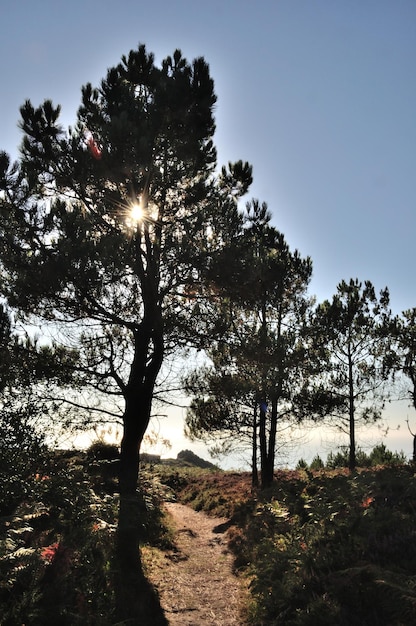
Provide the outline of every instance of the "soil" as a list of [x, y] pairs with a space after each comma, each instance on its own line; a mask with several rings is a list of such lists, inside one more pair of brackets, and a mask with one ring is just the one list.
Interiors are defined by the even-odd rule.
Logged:
[[152, 560], [148, 567], [148, 575], [159, 594], [161, 604], [170, 626], [241, 626], [244, 622], [242, 611], [245, 595], [247, 591], [245, 581], [233, 573], [233, 557], [227, 547], [227, 530], [230, 522], [226, 518], [210, 517], [204, 513], [195, 511], [189, 507], [176, 503], [167, 503], [166, 508], [172, 519], [175, 532], [174, 549], [166, 552], [162, 558]]

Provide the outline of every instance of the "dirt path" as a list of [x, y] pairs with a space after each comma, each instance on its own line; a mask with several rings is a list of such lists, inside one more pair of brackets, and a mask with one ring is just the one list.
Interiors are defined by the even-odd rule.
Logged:
[[150, 578], [158, 590], [162, 607], [171, 626], [240, 626], [244, 623], [239, 614], [244, 595], [244, 584], [232, 572], [233, 557], [227, 550], [226, 530], [228, 525], [228, 519], [210, 517], [203, 513], [197, 512], [186, 506], [175, 503], [167, 503], [166, 507], [173, 519], [175, 530], [175, 543], [176, 549], [165, 554], [164, 558], [151, 566]]

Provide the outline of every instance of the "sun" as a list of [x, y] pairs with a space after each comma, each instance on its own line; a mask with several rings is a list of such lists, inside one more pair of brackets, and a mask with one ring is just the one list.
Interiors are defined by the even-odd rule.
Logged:
[[138, 222], [142, 220], [144, 215], [143, 212], [141, 205], [136, 203], [131, 206], [130, 213], [130, 217], [132, 221], [137, 223]]

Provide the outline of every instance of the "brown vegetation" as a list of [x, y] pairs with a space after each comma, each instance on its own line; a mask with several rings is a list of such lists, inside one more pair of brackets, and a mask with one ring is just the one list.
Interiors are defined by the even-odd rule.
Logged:
[[226, 518], [211, 517], [201, 512], [196, 512], [189, 507], [176, 503], [167, 503], [166, 508], [172, 520], [174, 535], [174, 543], [171, 549], [163, 553], [151, 548], [144, 551], [144, 558], [150, 580], [158, 590], [162, 607], [171, 626], [241, 626], [243, 620], [241, 612], [244, 605], [243, 598], [246, 578], [237, 576], [233, 571], [233, 557], [228, 548], [226, 531], [230, 521]]

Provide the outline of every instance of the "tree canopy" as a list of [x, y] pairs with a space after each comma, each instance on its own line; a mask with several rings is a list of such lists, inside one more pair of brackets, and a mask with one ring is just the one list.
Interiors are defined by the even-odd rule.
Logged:
[[216, 258], [210, 269], [211, 278], [221, 296], [217, 313], [223, 321], [223, 332], [218, 340], [214, 339], [208, 353], [211, 357], [212, 367], [195, 373], [188, 381], [188, 387], [195, 395], [187, 417], [188, 430], [195, 436], [202, 436], [206, 433], [224, 431], [236, 438], [243, 436], [253, 442], [253, 472], [256, 467], [256, 450], [259, 445], [262, 485], [267, 486], [273, 479], [278, 424], [294, 418], [294, 401], [307, 370], [302, 332], [310, 301], [307, 295], [307, 287], [312, 273], [312, 264], [309, 258], [303, 259], [297, 250], [291, 252], [283, 235], [270, 224], [271, 217], [266, 204], [255, 201], [247, 204], [245, 217], [230, 246], [226, 247]]
[[[0, 158], [1, 261], [5, 295], [27, 320], [40, 319], [54, 330], [54, 348], [80, 384], [89, 386], [96, 393], [120, 401], [124, 435], [121, 443], [119, 545], [124, 571], [130, 570], [138, 534], [136, 495], [139, 447], [150, 419], [154, 389], [163, 361], [169, 354], [192, 341], [195, 327], [194, 300], [188, 296], [202, 283], [206, 264], [209, 228], [224, 220], [224, 214], [237, 212], [235, 200], [246, 192], [251, 182], [251, 167], [244, 163], [230, 164], [216, 174], [216, 151], [213, 143], [215, 92], [207, 63], [201, 58], [189, 63], [178, 49], [157, 67], [154, 58], [142, 44], [109, 70], [98, 88], [88, 84], [82, 88], [82, 101], [74, 127], [64, 130], [59, 123], [60, 107], [47, 100], [37, 108], [28, 101], [21, 107], [21, 128], [23, 132], [20, 161], [12, 165], [4, 152]], [[66, 348], [70, 348], [71, 362], [65, 362]]]
[[352, 279], [348, 282], [342, 281], [331, 301], [327, 300], [317, 306], [312, 324], [312, 334], [315, 352], [319, 364], [314, 386], [303, 389], [303, 398], [306, 402], [305, 410], [309, 410], [311, 415], [328, 416], [333, 419], [335, 424], [349, 434], [350, 469], [354, 469], [356, 462], [356, 423], [372, 423], [380, 418], [386, 395], [384, 384], [388, 378], [387, 362], [391, 353], [392, 336], [390, 332], [391, 314], [389, 307], [389, 293], [387, 288], [381, 290], [378, 297], [370, 281], [361, 282], [357, 279]]

